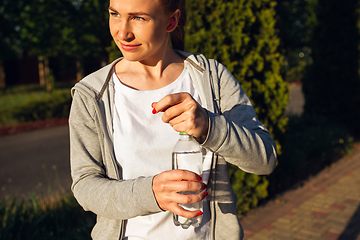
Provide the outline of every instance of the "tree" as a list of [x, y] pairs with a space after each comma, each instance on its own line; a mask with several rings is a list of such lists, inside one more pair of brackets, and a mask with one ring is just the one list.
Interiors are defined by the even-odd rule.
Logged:
[[317, 22], [315, 11], [315, 8], [317, 4], [317, 0], [277, 0], [278, 4], [276, 8], [278, 19], [279, 36], [281, 40], [281, 45], [285, 52], [285, 75], [284, 79], [288, 82], [301, 81], [306, 71], [306, 67], [312, 63], [310, 43], [311, 37]]
[[[287, 119], [284, 115], [288, 100], [288, 89], [281, 76], [281, 71], [283, 64], [283, 57], [278, 50], [280, 41], [277, 35], [275, 13], [276, 2], [269, 0], [202, 0], [196, 1], [187, 1], [188, 22], [186, 28], [185, 50], [194, 53], [199, 52], [210, 58], [215, 58], [226, 66], [238, 80], [252, 101], [258, 117], [265, 125], [277, 142], [279, 152], [281, 151], [280, 140], [285, 130]], [[238, 189], [237, 194], [239, 199], [238, 210], [244, 212], [250, 207], [256, 206], [258, 199], [265, 198], [266, 194], [267, 179], [253, 175], [246, 175], [232, 168], [231, 175], [234, 189]]]
[[275, 25], [275, 2], [270, 0], [262, 1], [248, 1], [242, 0], [228, 1], [203, 0], [199, 1], [187, 1], [188, 22], [186, 26], [186, 50], [192, 52], [200, 52], [210, 58], [214, 58], [225, 65], [233, 74], [238, 80], [253, 103], [259, 119], [267, 126], [274, 137], [277, 138], [284, 132], [287, 120], [284, 114], [288, 99], [287, 94], [287, 87], [284, 83], [281, 75], [282, 57], [278, 50], [280, 40], [277, 36]]
[[4, 89], [7, 84], [3, 64], [4, 60], [15, 59], [20, 55], [19, 40], [19, 17], [17, 13], [19, 13], [22, 6], [23, 0], [17, 4], [15, 4], [11, 1], [7, 0], [3, 0], [0, 6], [0, 89]]
[[303, 80], [303, 89], [305, 97], [305, 105], [304, 109], [306, 115], [314, 117], [318, 116], [325, 117], [331, 121], [346, 126], [351, 131], [358, 134], [360, 130], [358, 122], [360, 115], [358, 110], [360, 102], [360, 82], [358, 68], [359, 70], [359, 31], [357, 28], [357, 17], [358, 1], [354, 0], [345, 0], [340, 2], [336, 0], [318, 0], [317, 14], [318, 24], [314, 32], [311, 47], [313, 51], [312, 55], [313, 63], [309, 68], [306, 76]]
[[[1, 42], [6, 45], [7, 52], [1, 52], [0, 56], [3, 58], [9, 58], [9, 52], [14, 52], [13, 57], [21, 58], [31, 56], [38, 56], [39, 60], [39, 73], [44, 85], [50, 78], [50, 70], [48, 66], [48, 58], [61, 52], [60, 48], [63, 37], [63, 31], [66, 30], [66, 23], [69, 15], [66, 10], [71, 3], [70, 0], [55, 1], [35, 0], [15, 0], [10, 1], [4, 0], [1, 6], [0, 16], [3, 24], [0, 34], [4, 35]], [[51, 85], [47, 84], [49, 91]]]
[[73, 30], [71, 39], [77, 43], [73, 45], [72, 55], [75, 55], [80, 62], [82, 58], [100, 56], [102, 66], [109, 62], [109, 54], [107, 50], [111, 44], [112, 38], [109, 31], [108, 22], [108, 12], [107, 10], [109, 2], [108, 1], [94, 0], [87, 1], [75, 0], [73, 2], [76, 10], [76, 14], [74, 14], [72, 20], [74, 23], [72, 29]]
[[[111, 37], [108, 28], [108, 12], [107, 14], [108, 1], [93, 0], [89, 1], [75, 0], [4, 0], [0, 7], [0, 31], [0, 46], [7, 46], [0, 49], [1, 58], [9, 55], [8, 51], [10, 50], [16, 53], [18, 58], [30, 56], [39, 58], [39, 75], [46, 83], [51, 77], [51, 72], [48, 59], [52, 57], [65, 56], [77, 58], [78, 71], [81, 72], [81, 63], [83, 58], [100, 58], [103, 66], [108, 60], [108, 55], [106, 48], [111, 45]], [[3, 49], [8, 50], [4, 53]]]
[[283, 47], [287, 50], [292, 49], [301, 49], [304, 47], [308, 47], [315, 27], [317, 25], [317, 21], [315, 11], [316, 6], [318, 0], [277, 0], [278, 4], [276, 8], [278, 18], [279, 36], [282, 40], [281, 43]]

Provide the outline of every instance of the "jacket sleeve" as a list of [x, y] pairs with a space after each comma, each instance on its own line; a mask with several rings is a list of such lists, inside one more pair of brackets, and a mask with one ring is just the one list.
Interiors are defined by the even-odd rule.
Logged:
[[127, 219], [142, 215], [153, 213], [161, 211], [156, 202], [152, 189], [152, 181], [153, 177], [142, 177], [130, 180], [119, 180], [117, 173], [117, 166], [115, 162], [111, 160], [110, 146], [106, 144], [106, 136], [99, 123], [101, 121], [95, 111], [96, 103], [93, 99], [78, 91], [75, 91], [69, 119], [70, 137], [70, 153], [71, 173], [73, 181], [72, 188], [75, 197], [84, 210], [91, 211], [102, 217], [113, 219]]
[[219, 103], [220, 113], [216, 114], [208, 111], [209, 117], [209, 132], [207, 138], [203, 144], [203, 146], [218, 154], [220, 156], [224, 157], [226, 161], [237, 166], [241, 169], [247, 172], [261, 175], [271, 173], [275, 167], [277, 155], [275, 143], [265, 126], [256, 118], [255, 111], [249, 99], [244, 92], [240, 85], [231, 73], [221, 64], [215, 61], [215, 70], [216, 74], [213, 73], [213, 81], [218, 84], [219, 96], [217, 96]]

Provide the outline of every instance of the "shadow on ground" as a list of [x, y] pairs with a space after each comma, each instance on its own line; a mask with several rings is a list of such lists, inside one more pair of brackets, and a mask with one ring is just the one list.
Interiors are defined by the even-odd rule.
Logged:
[[357, 209], [353, 215], [351, 219], [348, 223], [346, 227], [338, 239], [339, 240], [356, 240], [360, 233], [360, 229], [359, 225], [360, 221], [360, 204]]

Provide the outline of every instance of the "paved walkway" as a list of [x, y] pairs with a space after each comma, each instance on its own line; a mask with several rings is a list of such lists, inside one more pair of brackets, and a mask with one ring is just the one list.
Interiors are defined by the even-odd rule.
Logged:
[[[2, 131], [0, 130], [0, 200], [8, 196], [28, 197], [30, 193], [39, 193], [44, 195], [53, 194], [57, 192], [69, 191], [71, 180], [70, 176], [69, 145], [69, 131], [67, 125], [53, 126], [57, 124], [48, 125], [53, 127], [45, 128], [43, 121], [34, 125], [40, 125], [40, 129], [29, 131], [23, 131], [37, 127], [32, 124], [19, 125], [17, 129], [11, 128], [8, 132], [7, 128], [4, 135], [1, 135]], [[8, 133], [17, 132], [16, 134], [5, 134]]]
[[297, 189], [289, 191], [272, 201], [248, 214], [248, 215], [240, 220], [244, 228], [245, 234], [245, 240], [350, 240], [360, 240], [360, 145], [355, 145], [355, 149], [351, 155], [345, 157], [326, 169]]

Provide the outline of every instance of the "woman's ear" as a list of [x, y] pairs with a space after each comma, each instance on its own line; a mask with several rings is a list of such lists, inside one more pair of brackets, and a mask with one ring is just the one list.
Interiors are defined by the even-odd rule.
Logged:
[[170, 32], [174, 31], [178, 25], [179, 20], [180, 16], [181, 13], [179, 9], [178, 9], [171, 15], [170, 19], [170, 23], [167, 28], [166, 30]]
[[172, 17], [170, 20], [170, 24], [167, 28], [168, 31], [172, 29], [175, 24], [175, 18]]

